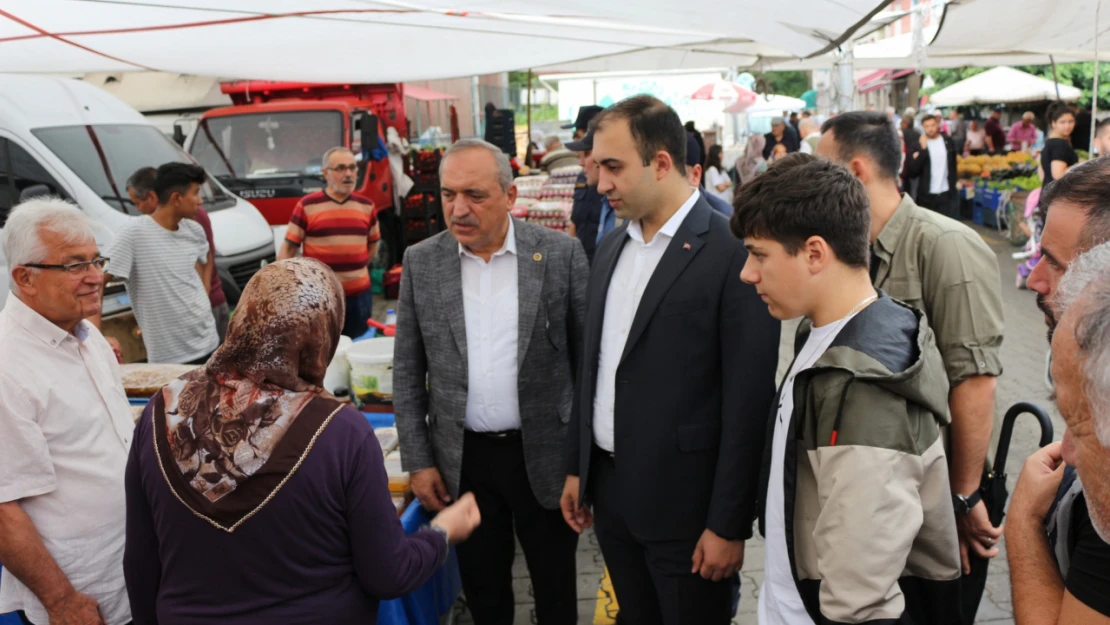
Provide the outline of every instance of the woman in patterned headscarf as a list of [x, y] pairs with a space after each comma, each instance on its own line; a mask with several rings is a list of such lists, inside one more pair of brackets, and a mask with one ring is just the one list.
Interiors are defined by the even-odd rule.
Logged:
[[405, 537], [388, 490], [381, 449], [365, 417], [322, 390], [323, 377], [338, 343], [344, 316], [343, 287], [331, 269], [316, 260], [300, 258], [273, 263], [260, 271], [247, 286], [229, 328], [227, 339], [205, 366], [169, 384], [150, 401], [137, 427], [126, 474], [127, 536], [124, 566], [134, 623], [374, 623], [379, 600], [408, 593], [428, 579], [445, 560], [449, 541], [463, 540], [477, 524], [477, 508], [470, 497], [441, 513], [430, 529]]
[[743, 156], [737, 162], [735, 166], [740, 179], [734, 188], [738, 188], [740, 185], [748, 182], [767, 169], [767, 163], [763, 156], [763, 152], [766, 142], [764, 135], [755, 132], [748, 140]]

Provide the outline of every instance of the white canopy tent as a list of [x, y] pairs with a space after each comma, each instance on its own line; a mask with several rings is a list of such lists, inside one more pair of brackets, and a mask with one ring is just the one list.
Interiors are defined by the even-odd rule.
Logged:
[[1067, 85], [1058, 85], [1052, 81], [1032, 75], [1010, 67], [1001, 66], [991, 69], [966, 79], [934, 93], [929, 99], [931, 103], [937, 106], [958, 106], [984, 104], [1012, 104], [1057, 100], [1057, 87], [1059, 90], [1059, 99], [1069, 102], [1077, 101], [1083, 95], [1080, 89]]
[[1110, 12], [1101, 15], [1096, 26], [1096, 13], [1100, 0], [1070, 0], [1054, 2], [1031, 0], [962, 0], [948, 6], [939, 32], [927, 49], [930, 57], [973, 57], [1006, 55], [1019, 56], [1034, 55], [1040, 57], [1039, 64], [1047, 63], [1050, 55], [1058, 62], [1093, 60], [1096, 29], [1104, 38], [1110, 28]]
[[388, 82], [472, 75], [533, 67], [560, 69], [657, 69], [682, 67], [686, 63], [733, 66], [769, 54], [802, 58], [831, 48], [868, 20], [890, 0], [795, 0], [789, 13], [761, 0], [741, 0], [728, 4], [728, 11], [715, 4], [677, 4], [668, 0], [628, 0], [605, 3], [587, 0], [112, 0], [0, 0], [0, 72], [51, 73], [115, 72], [145, 70], [239, 78], [329, 82]]
[[[982, 67], [1046, 64], [1052, 59], [1057, 63], [1089, 61], [1095, 57], [1095, 14], [1099, 0], [1071, 0], [1047, 3], [1036, 0], [961, 0], [948, 3], [938, 29], [926, 32], [927, 47], [924, 62], [925, 68]], [[853, 50], [853, 68], [860, 69], [915, 68], [912, 32], [876, 41], [856, 44]], [[830, 69], [838, 56], [833, 53], [802, 59], [778, 59], [766, 69], [781, 70]], [[1103, 37], [1110, 28], [1110, 13], [1100, 16], [1098, 30]]]

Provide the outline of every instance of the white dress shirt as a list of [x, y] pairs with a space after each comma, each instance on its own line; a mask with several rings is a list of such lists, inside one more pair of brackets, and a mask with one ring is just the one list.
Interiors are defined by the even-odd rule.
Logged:
[[948, 177], [948, 158], [946, 146], [942, 136], [933, 139], [927, 139], [928, 152], [931, 164], [929, 187], [929, 194], [940, 194], [949, 190]]
[[656, 234], [649, 243], [645, 243], [639, 220], [630, 223], [627, 230], [628, 238], [618, 259], [606, 296], [594, 405], [593, 428], [595, 443], [605, 451], [615, 452], [614, 429], [614, 417], [617, 368], [624, 351], [632, 324], [642, 297], [651, 277], [678, 229], [700, 197], [699, 190], [693, 190], [690, 197]]
[[[108, 625], [119, 625], [131, 620], [122, 567], [125, 533], [124, 473], [134, 426], [119, 367], [110, 346], [96, 328], [83, 320], [70, 335], [9, 293], [0, 320], [0, 398], [0, 502], [18, 501], [42, 538], [46, 548], [76, 590], [95, 599]], [[47, 614], [36, 596], [5, 568], [0, 579], [0, 613], [23, 609], [32, 623], [47, 623]]]
[[469, 378], [465, 423], [467, 429], [478, 432], [497, 432], [521, 428], [518, 394], [518, 284], [517, 253], [514, 224], [510, 218], [506, 239], [501, 249], [492, 255], [488, 263], [459, 244], [463, 293]]

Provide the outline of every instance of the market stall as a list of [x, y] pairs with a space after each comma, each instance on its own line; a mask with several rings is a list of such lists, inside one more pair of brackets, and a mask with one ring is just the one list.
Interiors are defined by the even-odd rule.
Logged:
[[1037, 160], [1031, 153], [1016, 151], [1003, 155], [957, 156], [957, 162], [959, 195], [967, 216], [976, 224], [994, 227], [1000, 231], [1006, 229], [1011, 218], [1009, 212], [1012, 204], [1015, 213], [1020, 214], [1024, 211], [1024, 201], [1029, 191], [1040, 188], [1041, 181], [1037, 173]]
[[550, 174], [535, 173], [518, 177], [514, 182], [518, 190], [518, 196], [512, 212], [513, 217], [556, 230], [565, 231], [570, 221], [576, 179], [583, 169], [579, 166], [567, 166], [554, 169]]

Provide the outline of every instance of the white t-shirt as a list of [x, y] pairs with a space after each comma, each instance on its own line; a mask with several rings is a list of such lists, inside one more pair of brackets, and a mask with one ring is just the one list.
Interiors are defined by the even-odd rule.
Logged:
[[203, 228], [193, 220], [182, 220], [176, 231], [167, 230], [147, 215], [134, 219], [118, 232], [106, 254], [110, 259], [106, 273], [124, 280], [142, 335], [150, 363], [186, 363], [210, 354], [218, 345], [219, 341], [209, 298], [195, 265], [206, 262], [209, 249]]
[[927, 140], [927, 145], [931, 166], [931, 176], [929, 190], [930, 194], [938, 194], [943, 193], [949, 190], [947, 165], [948, 161], [947, 149], [942, 136], [936, 138]]
[[782, 385], [773, 435], [773, 443], [765, 515], [765, 572], [758, 603], [758, 622], [762, 625], [809, 625], [813, 623], [805, 608], [795, 582], [786, 543], [785, 518], [784, 466], [788, 432], [794, 408], [793, 393], [795, 376], [813, 366], [835, 339], [840, 331], [855, 314], [835, 322], [811, 329], [808, 339], [796, 358]]
[[723, 191], [717, 191], [717, 185], [727, 183], [731, 184], [731, 179], [725, 171], [712, 166], [706, 168], [705, 173], [705, 188], [707, 192], [722, 200], [731, 206], [733, 198], [733, 190], [731, 186]]

